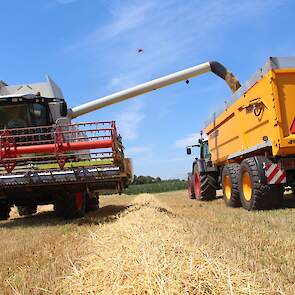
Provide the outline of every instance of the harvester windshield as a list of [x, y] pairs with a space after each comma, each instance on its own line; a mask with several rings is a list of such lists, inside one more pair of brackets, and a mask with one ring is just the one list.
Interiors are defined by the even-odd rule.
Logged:
[[37, 103], [18, 103], [0, 104], [0, 129], [22, 128], [36, 126], [41, 126], [48, 125], [49, 123], [47, 104]]

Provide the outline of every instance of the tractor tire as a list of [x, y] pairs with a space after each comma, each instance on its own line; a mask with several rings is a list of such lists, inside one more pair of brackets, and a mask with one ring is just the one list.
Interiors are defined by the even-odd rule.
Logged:
[[193, 174], [194, 180], [194, 186], [195, 198], [198, 200], [206, 201], [216, 199], [217, 182], [215, 178], [209, 173], [204, 172], [200, 173], [196, 168], [196, 165], [194, 168], [194, 176]]
[[5, 203], [0, 203], [0, 220], [5, 220], [9, 219], [10, 211], [11, 210], [10, 205], [9, 205]]
[[86, 211], [86, 194], [82, 192], [78, 192], [72, 193], [73, 192], [68, 192], [59, 196], [56, 200], [54, 205], [54, 209], [57, 216], [67, 219], [80, 218], [84, 216]]
[[242, 206], [240, 198], [239, 189], [239, 181], [240, 165], [235, 163], [233, 164], [229, 164], [224, 167], [222, 173], [222, 181], [223, 199], [227, 207], [240, 207]]
[[253, 157], [243, 160], [240, 167], [239, 184], [240, 197], [242, 205], [244, 208], [250, 211], [255, 210], [268, 210], [273, 209], [278, 207], [280, 203], [283, 198], [284, 190], [284, 186], [274, 185], [268, 185], [266, 182], [264, 170], [262, 165], [263, 161], [265, 163], [271, 162], [270, 160], [261, 156], [255, 158]]
[[100, 194], [91, 192], [86, 194], [86, 212], [93, 211], [97, 210], [99, 207], [99, 195]]
[[188, 173], [188, 182], [187, 180], [188, 186], [188, 197], [191, 199], [195, 199], [194, 183], [194, 182], [193, 178], [192, 173]]
[[17, 206], [17, 208], [19, 216], [27, 216], [37, 213], [37, 205], [32, 205], [30, 206]]

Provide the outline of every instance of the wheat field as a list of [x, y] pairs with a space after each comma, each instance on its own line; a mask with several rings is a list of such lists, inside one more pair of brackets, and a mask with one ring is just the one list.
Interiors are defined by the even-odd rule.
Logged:
[[0, 223], [0, 244], [2, 250], [0, 256], [0, 294], [295, 294], [295, 240], [294, 201], [290, 200], [279, 210], [259, 212], [248, 212], [240, 208], [234, 209], [226, 208], [221, 199], [215, 201], [203, 203], [188, 199], [184, 190], [170, 193], [153, 194], [143, 194], [135, 196], [110, 196], [101, 198], [101, 208], [82, 219], [68, 222], [54, 217], [51, 206], [42, 207], [38, 214], [28, 218], [18, 218], [13, 211], [11, 220]]

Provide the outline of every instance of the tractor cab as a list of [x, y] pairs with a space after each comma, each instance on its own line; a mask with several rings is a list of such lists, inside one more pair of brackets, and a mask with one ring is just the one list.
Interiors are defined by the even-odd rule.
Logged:
[[209, 141], [203, 138], [200, 138], [198, 144], [189, 146], [186, 149], [187, 155], [191, 155], [192, 153], [192, 148], [198, 147], [199, 149], [199, 159], [205, 160], [206, 162], [211, 160], [211, 156], [209, 147], [208, 142]]

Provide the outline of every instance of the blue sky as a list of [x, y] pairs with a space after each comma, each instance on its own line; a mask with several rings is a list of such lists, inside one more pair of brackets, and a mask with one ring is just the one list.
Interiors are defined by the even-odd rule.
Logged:
[[[47, 72], [60, 85], [68, 102], [71, 107], [90, 100], [209, 60], [216, 60], [222, 62], [244, 82], [263, 64], [268, 56], [286, 56], [295, 55], [295, 2], [290, 0], [241, 1], [223, 0], [218, 1], [178, 0], [120, 0], [12, 0], [1, 2], [1, 43], [0, 52], [1, 56], [0, 77], [9, 84], [41, 82]], [[126, 148], [126, 154], [133, 158], [134, 174], [159, 176], [165, 178], [177, 177], [184, 178], [190, 168], [193, 157], [186, 156], [184, 147], [188, 144], [196, 142], [205, 121], [213, 111], [221, 107], [231, 93], [223, 81], [218, 79], [212, 73], [191, 80], [189, 85], [183, 82], [83, 116], [78, 120], [116, 120]], [[137, 48], [144, 48], [144, 53], [138, 55]]]

